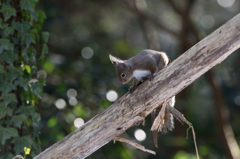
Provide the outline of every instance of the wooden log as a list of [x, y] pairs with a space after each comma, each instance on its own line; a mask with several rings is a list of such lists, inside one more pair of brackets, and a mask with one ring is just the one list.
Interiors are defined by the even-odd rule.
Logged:
[[68, 158], [66, 159], [75, 158], [85, 158], [112, 140], [117, 136], [121, 134], [133, 125], [141, 123], [145, 118], [149, 114], [166, 100], [170, 98], [178, 93], [214, 66], [220, 63], [233, 52], [240, 47], [240, 13], [208, 36], [195, 45], [175, 60], [168, 66], [159, 72], [153, 81], [147, 81], [142, 84], [132, 93], [127, 93], [106, 109], [94, 117], [81, 127], [68, 135], [35, 157], [35, 159], [43, 159]]

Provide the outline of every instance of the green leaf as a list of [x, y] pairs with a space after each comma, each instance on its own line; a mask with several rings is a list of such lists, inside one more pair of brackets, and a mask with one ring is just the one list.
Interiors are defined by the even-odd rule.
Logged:
[[12, 81], [22, 76], [22, 69], [19, 67], [14, 67], [13, 65], [9, 65], [11, 66], [8, 66], [8, 69], [9, 71], [6, 75], [8, 79], [8, 80]]
[[38, 11], [34, 10], [35, 11], [31, 12], [30, 17], [31, 17], [31, 21], [37, 21], [38, 19], [38, 15], [39, 17]]
[[16, 127], [21, 128], [22, 123], [27, 120], [27, 117], [23, 114], [19, 114], [21, 115], [17, 115], [13, 116], [11, 120], [9, 121], [13, 122], [15, 128]]
[[12, 42], [13, 40], [14, 45], [18, 45], [20, 42], [19, 38], [13, 37], [11, 37]]
[[8, 94], [2, 93], [2, 97], [1, 95], [0, 99], [4, 100], [3, 101], [5, 106], [6, 106], [11, 103], [17, 103], [17, 100], [15, 94], [11, 93]]
[[0, 85], [0, 91], [1, 91], [7, 94], [7, 93], [11, 92], [11, 91], [16, 89], [16, 86], [14, 84], [7, 82], [2, 82]]
[[29, 47], [31, 43], [35, 43], [34, 44], [36, 43], [34, 36], [34, 34], [28, 33], [26, 33], [22, 38], [22, 43], [24, 43], [27, 49]]
[[0, 61], [4, 61], [8, 63], [9, 64], [13, 64], [14, 61], [17, 60], [18, 56], [19, 55], [15, 54], [12, 50], [8, 50], [1, 53], [3, 54], [0, 54]]
[[32, 27], [35, 29], [39, 31], [41, 31], [42, 27], [42, 24], [37, 23]]
[[32, 118], [33, 126], [35, 135], [37, 136], [39, 133], [40, 127], [40, 123], [41, 117], [39, 113], [35, 113], [33, 117]]
[[22, 68], [22, 70], [25, 70], [29, 73], [27, 74], [31, 74], [31, 69], [30, 65], [24, 65]]
[[44, 20], [47, 18], [45, 13], [42, 11], [38, 11], [38, 22], [42, 24], [43, 24]]
[[28, 11], [29, 11], [33, 12], [36, 4], [37, 0], [21, 0], [20, 3], [20, 7], [25, 10]]
[[16, 86], [20, 86], [24, 88], [26, 91], [28, 88], [28, 84], [29, 80], [22, 77], [19, 77], [18, 79], [14, 81], [14, 83]]
[[44, 58], [46, 53], [47, 55], [48, 51], [48, 45], [47, 47], [46, 43], [44, 43], [42, 48], [42, 52], [40, 58], [38, 59], [43, 60]]
[[41, 34], [41, 38], [43, 43], [47, 43], [48, 41], [49, 36], [49, 32], [42, 32]]
[[0, 35], [3, 35], [1, 36], [6, 37], [13, 34], [14, 30], [14, 28], [7, 25], [10, 25], [8, 24], [0, 23]]
[[33, 35], [35, 43], [39, 43], [39, 39], [40, 37], [38, 33], [38, 30], [36, 29], [33, 29], [29, 30], [29, 34], [30, 33]]
[[9, 39], [5, 39], [4, 38], [0, 39], [0, 54], [5, 50], [13, 50], [14, 47], [12, 43], [11, 43]]
[[22, 51], [24, 55], [25, 56], [23, 56], [25, 61], [28, 63], [29, 63], [30, 59], [30, 55], [28, 50], [27, 50], [25, 47], [23, 51]]
[[22, 35], [26, 34], [27, 32], [31, 27], [29, 23], [25, 21], [23, 22], [19, 22], [13, 21], [12, 23], [12, 27], [16, 30]]
[[22, 107], [21, 105], [19, 109], [18, 107], [18, 111], [17, 109], [16, 113], [25, 114], [28, 118], [28, 116], [33, 114], [35, 110], [34, 106], [30, 105], [31, 106], [26, 106], [22, 105]]
[[14, 150], [16, 154], [20, 154], [20, 153], [24, 152], [24, 147], [25, 147], [29, 148], [30, 146], [30, 142], [31, 140], [29, 136], [24, 136], [20, 137], [15, 137], [12, 141], [11, 143], [15, 144], [14, 145]]
[[0, 119], [6, 116], [6, 115], [11, 116], [12, 116], [12, 112], [13, 112], [11, 108], [7, 107], [2, 103], [4, 102], [1, 102], [0, 105]]
[[16, 11], [13, 7], [9, 6], [3, 5], [1, 9], [0, 10], [1, 13], [3, 13], [4, 19], [6, 22], [11, 16], [15, 16], [16, 15]]
[[42, 88], [41, 84], [38, 82], [34, 82], [36, 83], [31, 83], [32, 89], [34, 94], [40, 98], [41, 98]]
[[3, 65], [0, 64], [0, 73], [5, 73], [5, 71]]
[[7, 127], [9, 128], [5, 128], [1, 126], [0, 127], [0, 140], [2, 145], [4, 145], [4, 144], [6, 140], [11, 138], [12, 137], [18, 137], [18, 133], [16, 129], [15, 128], [11, 128]]

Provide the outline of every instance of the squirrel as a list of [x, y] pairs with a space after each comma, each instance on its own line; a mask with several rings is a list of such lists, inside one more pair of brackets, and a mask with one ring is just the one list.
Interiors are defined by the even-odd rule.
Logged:
[[162, 69], [169, 64], [170, 61], [166, 53], [152, 50], [143, 50], [136, 55], [131, 58], [127, 60], [122, 60], [115, 57], [111, 55], [109, 55], [109, 57], [112, 63], [116, 68], [117, 75], [119, 82], [123, 84], [128, 83], [133, 77], [134, 81], [134, 86], [130, 87], [129, 91], [132, 92], [135, 90], [138, 85], [147, 79], [152, 80], [158, 71]]
[[[119, 82], [123, 84], [128, 83], [133, 77], [134, 81], [134, 84], [129, 90], [130, 93], [134, 91], [137, 87], [139, 85], [144, 81], [148, 79], [151, 81], [158, 72], [160, 70], [167, 66], [170, 62], [170, 61], [166, 53], [148, 49], [140, 52], [135, 56], [134, 56], [127, 60], [122, 60], [111, 55], [109, 55], [110, 60], [115, 67], [116, 67], [116, 71]], [[165, 118], [164, 119], [164, 123], [161, 130], [162, 132], [166, 132], [167, 130], [171, 131], [174, 127], [173, 116], [166, 110]], [[168, 103], [170, 106], [174, 107], [175, 103], [175, 96], [168, 101]], [[156, 119], [155, 118], [158, 112], [158, 108], [152, 113], [152, 118]]]

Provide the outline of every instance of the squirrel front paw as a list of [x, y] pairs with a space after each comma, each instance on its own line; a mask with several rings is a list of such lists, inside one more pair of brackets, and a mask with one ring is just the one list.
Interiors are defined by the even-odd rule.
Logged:
[[151, 81], [152, 81], [155, 76], [156, 75], [152, 74], [146, 77]]
[[135, 86], [131, 86], [129, 89], [129, 93], [131, 93], [137, 88], [136, 84]]

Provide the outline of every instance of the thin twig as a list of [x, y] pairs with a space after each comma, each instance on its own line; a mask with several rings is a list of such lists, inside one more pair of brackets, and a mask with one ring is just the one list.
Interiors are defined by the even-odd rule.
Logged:
[[156, 152], [155, 152], [151, 150], [146, 149], [145, 147], [141, 145], [128, 140], [120, 137], [116, 137], [113, 139], [115, 144], [115, 141], [118, 141], [127, 143], [145, 152], [152, 153], [150, 154], [156, 155]]
[[176, 118], [180, 121], [185, 122], [189, 127], [187, 130], [187, 138], [188, 136], [188, 131], [191, 127], [193, 136], [195, 148], [197, 157], [199, 159], [199, 155], [197, 146], [195, 132], [193, 127], [191, 123], [185, 118], [183, 114], [173, 107], [172, 107], [168, 105], [167, 108], [170, 113]]

